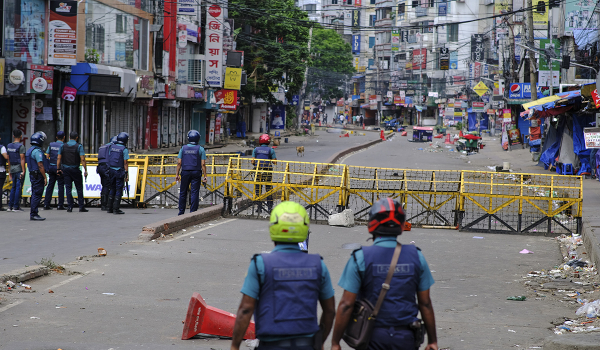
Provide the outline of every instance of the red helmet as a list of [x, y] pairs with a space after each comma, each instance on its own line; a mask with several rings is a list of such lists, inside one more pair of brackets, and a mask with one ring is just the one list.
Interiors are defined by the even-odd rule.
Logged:
[[259, 144], [269, 144], [270, 142], [270, 136], [267, 134], [262, 134], [259, 138]]
[[388, 198], [379, 200], [373, 204], [370, 211], [368, 227], [369, 232], [373, 234], [389, 236], [396, 236], [402, 233], [403, 226], [405, 219], [405, 214], [400, 203], [394, 199]]

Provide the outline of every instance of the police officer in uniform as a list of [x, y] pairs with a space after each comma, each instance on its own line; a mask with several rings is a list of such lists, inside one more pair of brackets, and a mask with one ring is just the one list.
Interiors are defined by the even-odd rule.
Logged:
[[48, 175], [49, 179], [45, 194], [44, 203], [44, 210], [51, 210], [50, 204], [56, 182], [58, 182], [58, 205], [57, 210], [65, 210], [64, 205], [64, 176], [58, 174], [57, 164], [58, 152], [64, 143], [65, 135], [64, 131], [58, 131], [56, 135], [57, 141], [51, 142], [46, 151], [46, 154], [49, 161], [49, 168], [45, 170]]
[[[238, 350], [253, 313], [256, 326], [256, 334], [260, 342], [258, 350], [290, 349], [305, 350], [321, 349], [331, 329], [335, 313], [334, 294], [328, 269], [319, 255], [302, 253], [298, 244], [307, 238], [309, 226], [309, 218], [304, 207], [295, 202], [287, 201], [279, 204], [272, 210], [270, 218], [270, 236], [275, 245], [271, 253], [255, 255], [250, 263], [242, 289], [243, 296], [238, 310], [233, 333], [231, 349]], [[323, 310], [319, 323], [317, 317], [317, 305], [318, 301]]]
[[30, 220], [37, 221], [42, 221], [46, 219], [41, 217], [38, 214], [38, 207], [41, 201], [45, 186], [47, 185], [47, 181], [44, 163], [48, 164], [47, 160], [42, 149], [41, 148], [47, 136], [42, 132], [35, 132], [30, 139], [32, 146], [27, 150], [26, 155], [27, 166], [29, 170], [29, 174], [31, 185], [31, 197]]
[[176, 182], [181, 181], [179, 199], [179, 216], [185, 213], [188, 189], [191, 183], [190, 204], [190, 213], [197, 211], [199, 203], [199, 193], [201, 182], [207, 182], [206, 171], [206, 154], [204, 148], [198, 145], [200, 138], [200, 133], [195, 130], [190, 130], [187, 135], [189, 143], [182, 147], [178, 155], [178, 162], [176, 170]]
[[[426, 328], [428, 339], [426, 350], [438, 350], [434, 313], [430, 296], [430, 288], [434, 282], [427, 263], [419, 248], [413, 245], [401, 245], [397, 266], [381, 308], [379, 312], [368, 348], [370, 350], [412, 350], [417, 349], [413, 324], [417, 320], [417, 315], [420, 311]], [[389, 268], [397, 244], [397, 238], [402, 232], [405, 215], [400, 203], [390, 198], [385, 198], [374, 203], [370, 212], [368, 230], [373, 235], [374, 245], [355, 250], [349, 259], [338, 284], [344, 289], [338, 308], [332, 339], [332, 350], [341, 349], [340, 341], [350, 319], [355, 301], [366, 299], [375, 305], [387, 274], [385, 267]]]
[[129, 135], [125, 132], [120, 132], [117, 137], [117, 143], [109, 146], [107, 153], [107, 157], [109, 169], [108, 173], [109, 177], [110, 190], [108, 200], [108, 213], [121, 214], [125, 214], [120, 208], [120, 204], [123, 193], [124, 184], [128, 181], [128, 166], [127, 161], [129, 158], [128, 150], [126, 146], [128, 141]]
[[96, 169], [97, 173], [100, 177], [101, 181], [101, 211], [108, 211], [108, 198], [110, 190], [108, 169], [109, 170], [107, 157], [108, 149], [110, 146], [117, 143], [117, 135], [110, 139], [110, 142], [100, 147], [98, 151], [98, 165]]
[[85, 201], [83, 193], [83, 183], [82, 174], [80, 168], [80, 164], [83, 164], [84, 170], [83, 176], [87, 177], [88, 174], [85, 153], [82, 145], [77, 142], [79, 136], [77, 132], [73, 131], [70, 134], [70, 140], [66, 143], [62, 145], [59, 151], [57, 162], [57, 173], [65, 176], [64, 178], [68, 207], [67, 212], [72, 212], [74, 204], [72, 193], [72, 187], [74, 182], [77, 194], [79, 208], [79, 212], [88, 212], [84, 205]]
[[13, 186], [12, 184], [9, 200], [9, 207], [8, 211], [18, 212], [23, 211], [20, 207], [20, 201], [25, 172], [25, 154], [26, 152], [25, 147], [22, 142], [22, 131], [16, 128], [13, 132], [13, 142], [7, 145], [6, 149], [9, 156], [10, 168], [9, 172]]
[[[256, 147], [253, 151], [252, 158], [253, 156], [252, 164], [256, 166], [260, 170], [266, 170], [258, 172], [256, 182], [271, 182], [273, 174], [272, 173], [274, 163], [275, 165], [276, 155], [274, 149], [269, 146], [270, 142], [270, 138], [268, 134], [264, 134], [259, 137], [259, 147]], [[273, 198], [270, 194], [267, 198], [267, 207], [268, 211], [271, 211], [273, 204]], [[262, 185], [255, 185], [255, 193], [258, 197], [261, 193]], [[272, 189], [272, 185], [265, 185], [265, 191], [268, 192]]]

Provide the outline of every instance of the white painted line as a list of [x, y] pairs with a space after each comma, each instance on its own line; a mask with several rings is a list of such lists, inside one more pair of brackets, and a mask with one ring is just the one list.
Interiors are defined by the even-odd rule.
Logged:
[[186, 234], [179, 235], [176, 237], [164, 241], [162, 241], [166, 243], [174, 241], [184, 237], [192, 235], [215, 227], [219, 225], [231, 222], [237, 220], [235, 219], [228, 219], [202, 228], [194, 231], [185, 233]]
[[18, 305], [24, 302], [24, 300], [20, 300], [5, 306], [1, 308], [0, 309], [0, 313], [1, 313], [8, 310], [13, 307]]
[[56, 284], [47, 288], [48, 289], [53, 289], [64, 285], [78, 279], [87, 275], [97, 270], [94, 270], [96, 269], [89, 271], [88, 271], [83, 274], [74, 276]]

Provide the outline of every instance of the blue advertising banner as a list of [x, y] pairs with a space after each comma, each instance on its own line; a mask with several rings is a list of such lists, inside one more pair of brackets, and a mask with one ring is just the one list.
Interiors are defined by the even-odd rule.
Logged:
[[447, 14], [447, 4], [443, 3], [444, 4], [440, 3], [438, 6], [438, 16], [446, 16]]
[[284, 105], [276, 105], [278, 106], [273, 106], [272, 109], [270, 117], [270, 129], [273, 130], [284, 130], [285, 128], [285, 113], [286, 113]]
[[[531, 88], [530, 83], [514, 83], [510, 84], [509, 91], [509, 99], [531, 99]], [[537, 94], [538, 98], [543, 97], [540, 86], [538, 84], [537, 89]]]
[[352, 53], [355, 54], [360, 54], [360, 46], [361, 36], [359, 35], [353, 35], [352, 38]]
[[450, 69], [458, 69], [458, 51], [451, 51], [450, 54], [450, 60], [449, 58], [450, 64]]

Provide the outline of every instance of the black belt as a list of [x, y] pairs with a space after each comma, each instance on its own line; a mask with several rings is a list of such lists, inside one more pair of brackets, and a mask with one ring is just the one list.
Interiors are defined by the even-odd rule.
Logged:
[[312, 346], [314, 342], [313, 337], [300, 337], [294, 338], [270, 342], [266, 341], [260, 341], [260, 345], [266, 346], [270, 346], [287, 348], [291, 348], [303, 346]]

